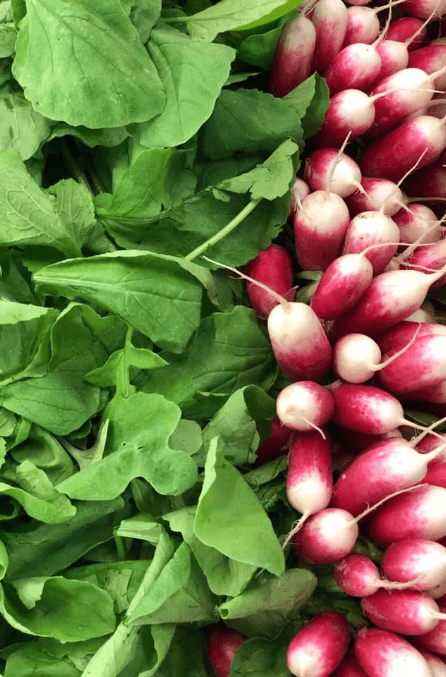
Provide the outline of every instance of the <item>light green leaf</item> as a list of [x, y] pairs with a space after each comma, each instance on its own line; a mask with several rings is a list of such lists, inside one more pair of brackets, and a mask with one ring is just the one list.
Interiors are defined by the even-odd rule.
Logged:
[[330, 97], [329, 90], [324, 79], [319, 74], [315, 73], [293, 90], [286, 95], [282, 100], [284, 103], [297, 112], [302, 121], [302, 125], [304, 132], [304, 138], [306, 139], [317, 133], [322, 126], [330, 101]]
[[4, 24], [0, 24], [0, 58], [5, 58], [10, 56], [14, 53], [17, 33], [13, 24]]
[[0, 97], [0, 150], [13, 149], [17, 151], [22, 160], [26, 160], [34, 155], [42, 142], [50, 135], [51, 122], [33, 109], [31, 103], [18, 93], [8, 95]]
[[204, 543], [214, 548], [231, 559], [265, 569], [278, 576], [282, 574], [285, 568], [285, 563], [282, 549], [267, 515], [253, 492], [233, 465], [226, 461], [218, 443], [218, 437], [210, 445], [205, 468], [205, 476], [196, 514], [194, 527], [195, 535]]
[[139, 126], [138, 133], [140, 141], [145, 147], [171, 147], [184, 143], [194, 135], [211, 114], [218, 96], [229, 75], [231, 63], [235, 57], [235, 51], [223, 44], [207, 43], [200, 40], [193, 40], [180, 32], [167, 27], [153, 29], [148, 46], [149, 53], [165, 86], [167, 99], [165, 108], [159, 116]]
[[14, 74], [24, 89], [26, 98], [31, 101], [36, 111], [49, 118], [66, 122], [72, 126], [83, 125], [90, 128], [115, 127], [147, 120], [159, 114], [163, 108], [165, 100], [162, 83], [149, 56], [140, 41], [139, 34], [124, 11], [119, 0], [60, 0], [55, 7], [53, 0], [28, 0], [26, 16], [21, 23], [16, 45], [16, 56], [14, 64]]
[[253, 637], [242, 644], [237, 650], [231, 664], [230, 677], [289, 677], [290, 673], [287, 666], [287, 651], [290, 638], [285, 635], [272, 643], [263, 637]]
[[85, 375], [84, 379], [93, 384], [104, 387], [116, 386], [117, 380], [117, 374], [123, 362], [128, 366], [134, 366], [140, 369], [152, 369], [164, 366], [168, 363], [156, 353], [145, 349], [137, 348], [130, 346], [115, 352], [111, 354], [107, 361], [103, 366], [93, 370]]
[[178, 259], [172, 257], [134, 251], [120, 251], [114, 253], [95, 256], [82, 260], [69, 260], [47, 266], [33, 276], [39, 290], [74, 298], [79, 298], [98, 305], [113, 313], [149, 337], [160, 346], [174, 352], [182, 352], [199, 322], [201, 307], [202, 288], [196, 277], [189, 273]]
[[48, 189], [48, 193], [55, 197], [53, 204], [70, 238], [80, 250], [87, 240], [95, 224], [94, 204], [91, 195], [85, 186], [84, 186], [71, 179], [62, 180]]
[[50, 655], [39, 646], [37, 642], [28, 642], [8, 657], [5, 672], [5, 677], [38, 677], [81, 677], [81, 673], [70, 660], [65, 657], [61, 658], [54, 657]]

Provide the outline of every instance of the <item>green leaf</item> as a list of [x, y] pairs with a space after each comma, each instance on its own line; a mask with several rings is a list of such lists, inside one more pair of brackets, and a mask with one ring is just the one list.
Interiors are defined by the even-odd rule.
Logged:
[[139, 392], [126, 399], [119, 396], [112, 401], [106, 411], [106, 415], [110, 420], [110, 433], [107, 445], [108, 454], [100, 461], [89, 466], [58, 485], [58, 489], [73, 498], [84, 500], [105, 500], [115, 498], [121, 494], [131, 480], [136, 477], [143, 477], [161, 494], [179, 495], [195, 484], [197, 476], [196, 464], [186, 452], [171, 449], [168, 445], [168, 440], [176, 428], [181, 416], [179, 408], [159, 395], [149, 395]]
[[262, 637], [253, 637], [242, 644], [237, 650], [232, 661], [230, 671], [230, 677], [289, 677], [290, 673], [287, 667], [287, 650], [289, 642], [289, 638], [280, 638], [273, 642], [268, 641]]
[[48, 193], [55, 197], [53, 204], [58, 215], [71, 239], [80, 250], [84, 245], [93, 229], [95, 222], [94, 204], [91, 195], [85, 186], [79, 184], [72, 179], [69, 179], [60, 181], [48, 189]]
[[0, 606], [0, 612], [12, 626], [28, 634], [54, 638], [64, 642], [71, 641], [80, 641], [109, 634], [115, 629], [115, 617], [113, 611], [113, 602], [109, 595], [95, 586], [82, 581], [68, 580], [62, 577], [54, 577], [46, 580], [43, 586], [41, 595], [34, 608], [28, 609], [21, 603], [16, 593], [11, 587], [6, 585], [1, 589]]
[[26, 98], [31, 101], [35, 110], [49, 118], [66, 122], [71, 125], [83, 125], [90, 128], [115, 127], [148, 120], [161, 112], [165, 102], [163, 87], [150, 58], [140, 41], [139, 35], [118, 0], [60, 0], [56, 9], [52, 0], [28, 0], [27, 13], [21, 24], [17, 40], [14, 74], [24, 89]]
[[0, 58], [5, 58], [10, 56], [14, 53], [17, 35], [17, 33], [13, 24], [8, 24], [2, 23], [0, 26]]
[[231, 156], [235, 151], [242, 151], [251, 153], [256, 151], [273, 152], [279, 144], [289, 138], [299, 142], [302, 137], [302, 129], [299, 115], [281, 100], [276, 98], [270, 94], [253, 89], [243, 89], [233, 90], [223, 89], [216, 103], [213, 113], [200, 132], [200, 139], [202, 152], [206, 157], [217, 159]]
[[130, 19], [137, 29], [140, 36], [141, 42], [145, 44], [149, 38], [153, 27], [158, 20], [160, 16], [162, 8], [162, 0], [132, 0], [131, 5]]
[[68, 260], [48, 266], [33, 276], [39, 290], [74, 298], [81, 298], [116, 314], [126, 322], [149, 337], [160, 346], [174, 352], [182, 352], [198, 324], [200, 316], [202, 288], [198, 281], [181, 262], [173, 257], [133, 251], [118, 252], [96, 256], [83, 260]]
[[166, 88], [166, 104], [161, 114], [148, 122], [141, 124], [138, 129], [139, 140], [145, 147], [171, 147], [184, 143], [193, 136], [211, 115], [217, 98], [229, 75], [231, 63], [235, 57], [235, 51], [223, 44], [207, 43], [200, 40], [194, 40], [176, 30], [166, 27], [153, 29], [148, 46], [148, 51]]
[[50, 135], [51, 122], [33, 109], [31, 103], [19, 94], [16, 93], [0, 97], [0, 150], [11, 149], [17, 151], [23, 161], [33, 156], [41, 144]]
[[215, 438], [209, 449], [205, 469], [205, 476], [196, 514], [194, 527], [195, 535], [204, 543], [216, 549], [223, 554], [232, 559], [265, 569], [278, 576], [283, 573], [285, 566], [283, 552], [269, 519], [255, 495], [232, 464], [226, 461], [218, 443], [218, 438]]
[[[209, 659], [203, 631], [196, 630], [193, 626], [178, 625], [170, 649], [160, 667], [154, 674], [154, 677], [191, 677], [212, 677], [212, 668], [209, 668]], [[142, 677], [146, 677], [144, 672]]]
[[235, 29], [244, 29], [268, 22], [286, 13], [299, 4], [297, 0], [221, 0], [214, 5], [193, 16], [187, 18], [187, 27], [191, 35], [211, 42], [219, 33]]
[[304, 131], [305, 140], [318, 132], [322, 126], [330, 101], [329, 90], [324, 79], [319, 74], [315, 73], [281, 99], [284, 103], [297, 112], [302, 121], [302, 127]]
[[166, 398], [175, 402], [183, 408], [183, 415], [189, 418], [210, 418], [214, 412], [215, 402], [210, 402], [212, 414], [208, 415], [209, 411], [206, 406], [207, 393], [221, 394], [217, 407], [218, 410], [231, 393], [246, 385], [254, 384], [266, 388], [270, 387], [276, 376], [276, 366], [269, 341], [258, 324], [254, 311], [242, 306], [235, 306], [233, 310], [227, 313], [216, 313], [203, 320], [195, 337], [181, 357], [164, 355], [170, 364], [160, 371], [151, 372], [143, 389], [147, 392], [162, 393]]
[[22, 463], [27, 460], [31, 462], [38, 468], [44, 470], [47, 476], [53, 484], [57, 484], [73, 474], [74, 470], [73, 463], [67, 453], [53, 435], [38, 426], [33, 426], [29, 438], [17, 448], [10, 452], [14, 460], [18, 463]]
[[93, 384], [103, 387], [116, 386], [118, 373], [121, 368], [123, 363], [128, 366], [134, 366], [140, 369], [152, 369], [164, 366], [168, 363], [156, 353], [148, 350], [136, 348], [133, 345], [122, 349], [111, 354], [107, 361], [103, 366], [93, 370], [85, 375], [84, 379]]
[[32, 677], [81, 677], [81, 673], [69, 659], [53, 657], [40, 647], [37, 642], [29, 642], [10, 655], [7, 660], [5, 671], [5, 677]]

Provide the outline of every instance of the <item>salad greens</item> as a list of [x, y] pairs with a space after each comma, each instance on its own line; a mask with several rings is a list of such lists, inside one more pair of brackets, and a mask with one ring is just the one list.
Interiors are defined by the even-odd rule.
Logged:
[[286, 500], [284, 458], [253, 470], [257, 448], [268, 436], [275, 413], [274, 398], [281, 381], [264, 325], [254, 316], [241, 281], [212, 261], [241, 267], [275, 239], [288, 243], [287, 219], [291, 187], [307, 139], [320, 127], [329, 101], [325, 82], [316, 74], [281, 100], [268, 93], [268, 75], [280, 30], [299, 3], [293, 0], [0, 0], [0, 674], [4, 677], [212, 677], [203, 628], [222, 619], [251, 638], [237, 653], [230, 676], [286, 677], [285, 646], [313, 609], [305, 607], [317, 584], [316, 572], [298, 568], [292, 554], [285, 557], [280, 543], [296, 517]]

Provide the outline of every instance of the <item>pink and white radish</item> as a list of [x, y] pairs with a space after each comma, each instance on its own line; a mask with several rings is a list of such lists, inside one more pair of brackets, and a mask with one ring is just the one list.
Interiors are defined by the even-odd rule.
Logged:
[[[446, 620], [440, 620], [434, 628], [428, 632], [418, 636], [413, 640], [420, 649], [424, 649], [445, 656], [446, 654]], [[446, 607], [440, 604], [439, 608], [442, 613], [446, 613]]]
[[334, 563], [334, 577], [338, 585], [343, 591], [349, 595], [359, 597], [365, 597], [373, 594], [381, 588], [388, 589], [400, 589], [402, 586], [407, 587], [407, 582], [401, 583], [383, 580], [375, 563], [368, 557], [362, 554], [356, 553], [352, 553]]
[[380, 629], [363, 627], [357, 634], [354, 646], [355, 655], [368, 677], [416, 677], [432, 677], [432, 673], [428, 664], [421, 654], [406, 640], [394, 633]]
[[442, 239], [442, 230], [441, 225], [433, 211], [428, 207], [419, 203], [411, 203], [408, 209], [401, 209], [395, 214], [392, 217], [395, 222], [398, 226], [400, 233], [400, 238], [402, 242], [412, 243], [416, 242], [427, 243], [432, 243]]
[[[388, 180], [374, 177], [364, 177], [363, 175], [361, 182], [364, 192], [357, 190], [345, 199], [347, 206], [352, 217], [367, 211], [378, 211], [383, 210], [384, 215], [392, 217], [401, 212], [406, 213], [407, 209], [404, 204], [403, 199], [403, 193], [396, 183]], [[401, 235], [399, 239], [406, 241]]]
[[313, 310], [307, 304], [296, 302], [283, 302], [271, 310], [267, 323], [268, 331], [275, 357], [281, 369], [292, 380], [319, 380], [329, 370], [332, 360], [332, 350], [328, 339], [319, 319]]
[[316, 32], [316, 37], [317, 49], [315, 49], [313, 57], [312, 69], [317, 72], [323, 75], [336, 55], [342, 48], [347, 27], [348, 17], [348, 10], [342, 0], [319, 0], [316, 4], [312, 15], [312, 19]]
[[291, 194], [289, 219], [292, 220], [299, 205], [303, 199], [309, 195], [310, 189], [307, 183], [300, 177], [296, 177], [290, 192]]
[[[294, 275], [292, 257], [288, 250], [278, 244], [271, 244], [268, 248], [259, 252], [256, 257], [246, 264], [246, 273], [253, 279], [262, 283], [285, 298], [289, 295], [292, 288]], [[251, 304], [259, 317], [266, 319], [271, 311], [279, 302], [268, 292], [256, 284], [247, 280], [246, 287]]]
[[357, 661], [353, 656], [347, 656], [339, 665], [337, 669], [333, 673], [332, 677], [368, 677]]
[[213, 668], [216, 677], [229, 677], [230, 673], [230, 667], [236, 650], [246, 641], [246, 637], [240, 633], [224, 626], [216, 625], [211, 625], [206, 628], [206, 639], [209, 658]]
[[291, 91], [311, 75], [313, 55], [315, 50], [316, 38], [316, 31], [312, 22], [305, 15], [301, 14], [287, 23], [282, 30], [275, 53], [274, 60], [270, 75], [270, 91], [277, 97], [282, 97]]
[[403, 11], [411, 16], [423, 19], [434, 16], [441, 17], [446, 11], [446, 0], [405, 0], [402, 5]]
[[[430, 245], [417, 248], [405, 261], [402, 265], [409, 264], [412, 270], [442, 270], [446, 265], [446, 239], [442, 239]], [[445, 273], [438, 275], [429, 288], [434, 289], [443, 285], [445, 281]]]
[[[431, 387], [446, 379], [446, 335], [437, 335], [417, 337], [413, 344], [391, 362], [385, 365], [378, 373], [378, 381], [382, 387], [395, 393], [402, 394], [415, 390]], [[383, 356], [384, 361], [390, 358], [398, 351], [391, 350]]]
[[326, 82], [329, 88], [331, 96], [345, 89], [353, 88], [367, 91], [372, 86], [379, 74], [382, 66], [381, 58], [377, 50], [377, 46], [382, 39], [382, 35], [372, 44], [358, 43], [350, 44], [343, 48], [336, 56], [333, 60], [325, 75]]
[[434, 628], [440, 619], [446, 619], [446, 614], [440, 612], [438, 604], [427, 594], [418, 591], [408, 590], [379, 590], [372, 595], [361, 599], [361, 609], [366, 617], [379, 627], [405, 635], [418, 635], [428, 632]]
[[361, 180], [361, 172], [356, 162], [351, 158], [340, 150], [333, 148], [324, 147], [316, 150], [307, 157], [305, 168], [304, 177], [312, 191], [322, 190], [334, 192], [341, 197], [345, 198], [357, 189], [362, 191]]
[[426, 592], [439, 585], [446, 580], [446, 548], [435, 541], [417, 538], [411, 538], [402, 540], [391, 545], [384, 553], [381, 562], [381, 567], [388, 580], [403, 583], [409, 583], [419, 579], [412, 585], [413, 589]]
[[257, 449], [254, 467], [258, 467], [275, 459], [283, 455], [288, 452], [290, 440], [292, 434], [292, 430], [283, 424], [277, 417], [276, 419], [271, 420], [272, 429], [267, 439]]
[[[427, 30], [422, 20], [415, 17], [403, 17], [392, 22], [391, 23], [386, 34], [386, 40], [395, 41], [407, 44], [408, 51], [412, 51], [420, 47], [426, 38]], [[417, 38], [413, 38], [415, 34]]]
[[323, 146], [340, 147], [348, 133], [351, 132], [351, 140], [355, 139], [367, 132], [373, 124], [375, 119], [375, 110], [374, 99], [364, 92], [357, 89], [345, 89], [332, 96], [322, 127], [314, 139], [315, 143]]
[[349, 629], [346, 619], [339, 613], [332, 611], [324, 611], [314, 616], [292, 639], [287, 649], [287, 665], [290, 672], [297, 677], [328, 677], [339, 664], [346, 654], [349, 641]]
[[348, 209], [343, 199], [337, 194], [328, 190], [315, 190], [302, 200], [300, 205], [296, 211], [294, 219], [294, 228], [296, 252], [297, 258], [302, 268], [306, 270], [325, 270], [332, 261], [336, 258], [340, 251], [350, 219]]
[[419, 538], [436, 541], [446, 535], [446, 488], [430, 485], [421, 485], [414, 487], [412, 491], [392, 498], [371, 515], [367, 526], [368, 534], [377, 545], [385, 548], [398, 541], [409, 538]]
[[[423, 70], [429, 75], [442, 68], [446, 65], [446, 45], [435, 45], [429, 44], [429, 45], [413, 51], [409, 55], [408, 67], [412, 68], [418, 68]], [[434, 89], [443, 90], [446, 86], [446, 74], [443, 73], [435, 79], [434, 85]]]
[[385, 331], [376, 336], [376, 340], [383, 354], [396, 349], [401, 348], [409, 342], [418, 330], [417, 338], [435, 335], [442, 335], [446, 336], [446, 326], [435, 323], [423, 323], [420, 327], [418, 322], [403, 320]]
[[430, 164], [416, 172], [405, 181], [404, 188], [408, 195], [416, 198], [423, 198], [429, 201], [435, 202], [446, 199], [446, 171], [444, 161], [441, 155], [438, 160]]
[[424, 650], [420, 650], [420, 652], [423, 656], [431, 669], [433, 677], [446, 677], [446, 663], [433, 653]]
[[276, 404], [277, 415], [281, 422], [292, 430], [307, 431], [318, 430], [328, 422], [332, 415], [334, 406], [332, 394], [324, 387], [313, 381], [299, 381], [289, 385], [282, 390], [277, 397]]
[[[354, 216], [350, 222], [346, 231], [342, 254], [358, 254], [368, 248], [366, 256], [372, 264], [374, 275], [381, 274], [396, 252], [400, 238], [400, 232], [397, 225], [390, 216], [386, 216], [383, 212], [384, 207], [379, 211], [366, 211]], [[385, 245], [389, 245], [372, 248], [372, 245]]]

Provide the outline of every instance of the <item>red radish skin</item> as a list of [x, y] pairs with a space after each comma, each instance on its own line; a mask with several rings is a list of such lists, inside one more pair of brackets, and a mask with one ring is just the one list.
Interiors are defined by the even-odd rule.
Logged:
[[368, 677], [366, 673], [362, 669], [356, 659], [352, 656], [348, 656], [342, 661], [338, 667], [333, 673], [332, 677]]
[[337, 194], [323, 190], [316, 190], [303, 199], [300, 206], [296, 211], [294, 219], [294, 228], [296, 252], [297, 258], [302, 268], [306, 270], [325, 270], [340, 252], [350, 218], [347, 207], [343, 199]]
[[310, 563], [325, 564], [333, 563], [349, 554], [357, 541], [359, 531], [357, 523], [349, 512], [334, 508], [327, 508], [320, 511], [308, 519], [300, 530], [293, 536], [293, 546], [297, 556]]
[[350, 311], [339, 318], [330, 331], [330, 337], [334, 340], [348, 333], [362, 333], [374, 337], [407, 318], [421, 306], [432, 283], [441, 277], [441, 273], [425, 274], [415, 270], [395, 270], [382, 273], [374, 278], [360, 299]]
[[423, 198], [430, 199], [434, 202], [439, 199], [446, 199], [446, 172], [443, 159], [431, 163], [419, 171], [416, 172], [405, 181], [404, 188], [408, 195], [417, 198]]
[[289, 219], [292, 220], [293, 219], [300, 202], [309, 195], [310, 189], [307, 183], [300, 177], [296, 177], [291, 189], [291, 193], [290, 210]]
[[420, 652], [423, 656], [431, 669], [433, 677], [446, 677], [446, 665], [444, 661], [434, 654], [430, 652], [422, 650]]
[[332, 611], [324, 611], [314, 616], [292, 639], [287, 649], [287, 665], [290, 672], [297, 677], [328, 677], [339, 664], [346, 654], [349, 641], [349, 629], [346, 619], [339, 613]]
[[386, 577], [391, 581], [403, 583], [408, 583], [416, 579], [420, 579], [410, 587], [416, 590], [426, 592], [442, 583], [446, 578], [446, 548], [435, 541], [413, 538], [415, 539], [404, 539], [391, 545], [384, 553], [381, 562], [381, 567]]
[[[294, 275], [292, 257], [288, 250], [281, 246], [276, 244], [272, 244], [266, 249], [262, 251], [253, 259], [246, 264], [246, 274], [262, 283], [280, 295], [286, 298], [292, 288]], [[248, 294], [251, 304], [259, 317], [266, 319], [274, 306], [278, 305], [278, 301], [265, 290], [247, 280], [246, 285]]]
[[446, 618], [446, 614], [441, 614], [437, 603], [428, 595], [422, 592], [407, 590], [399, 590], [389, 591], [382, 589], [372, 595], [361, 600], [361, 608], [366, 617], [376, 625], [383, 629], [411, 636], [426, 633], [433, 629], [441, 618]]
[[[412, 270], [416, 270], [417, 268], [421, 271], [425, 269], [435, 270], [439, 270], [446, 265], [446, 239], [443, 239], [428, 246], [417, 248], [413, 254], [407, 258], [406, 262], [410, 265]], [[431, 284], [430, 289], [434, 289], [443, 285], [446, 279], [445, 274], [437, 277]]]
[[246, 637], [240, 633], [224, 626], [215, 625], [211, 625], [206, 628], [206, 638], [209, 657], [216, 677], [229, 677], [230, 673], [230, 667], [236, 650], [246, 641]]
[[442, 231], [441, 226], [434, 212], [428, 207], [422, 204], [416, 203], [411, 203], [408, 209], [401, 209], [395, 214], [392, 217], [399, 229], [401, 241], [407, 243], [413, 243], [417, 241], [424, 243], [432, 243], [442, 239]]
[[418, 400], [424, 402], [430, 402], [436, 404], [446, 404], [446, 380], [432, 386], [417, 390], [412, 390], [404, 394], [404, 400]]
[[311, 306], [318, 317], [327, 320], [334, 320], [349, 312], [361, 298], [371, 283], [373, 276], [373, 266], [364, 254], [353, 254], [338, 257], [326, 269], [319, 283], [311, 301]]
[[443, 120], [427, 115], [417, 117], [407, 120], [395, 129], [367, 146], [359, 164], [362, 172], [368, 176], [386, 178], [397, 182], [418, 163], [418, 167], [422, 168], [437, 159], [446, 145], [446, 128]]
[[404, 418], [404, 413], [401, 403], [389, 393], [377, 387], [368, 385], [355, 385], [343, 382], [336, 390], [332, 391], [334, 406], [333, 421], [343, 427], [360, 433], [373, 434], [382, 434], [392, 430], [396, 427], [403, 425], [416, 426]]
[[[345, 198], [357, 189], [362, 190], [361, 181], [361, 172], [356, 162], [346, 154], [334, 148], [325, 147], [316, 150], [307, 157], [305, 168], [304, 177], [313, 192], [320, 190], [333, 192], [343, 198]], [[336, 162], [336, 166], [333, 172], [332, 167]]]
[[325, 74], [325, 79], [330, 91], [330, 95], [332, 96], [345, 89], [354, 88], [363, 91], [369, 90], [378, 76], [382, 66], [382, 61], [374, 45], [369, 45], [361, 43], [355, 43], [344, 47], [335, 57]]
[[421, 454], [412, 448], [409, 442], [396, 438], [392, 438], [378, 443], [358, 456], [341, 475], [334, 486], [331, 506], [349, 511], [352, 515], [356, 516], [366, 509], [368, 505], [373, 505], [396, 491], [413, 486], [422, 481], [426, 474], [429, 462], [445, 452], [440, 446], [428, 454]]
[[381, 68], [373, 84], [376, 84], [384, 78], [388, 77], [401, 70], [407, 68], [409, 61], [409, 54], [407, 46], [403, 43], [387, 39], [377, 45], [376, 49], [381, 59]]
[[[426, 388], [437, 384], [446, 379], [446, 337], [442, 335], [418, 337], [412, 345], [408, 347], [406, 351], [380, 370], [378, 374], [378, 381], [383, 388], [399, 394], [403, 394], [418, 389]], [[393, 356], [394, 351], [390, 351], [382, 356], [384, 361]]]
[[321, 129], [312, 140], [318, 145], [325, 146], [340, 147], [344, 141], [348, 133], [351, 133], [350, 140], [355, 139], [367, 132], [373, 124], [375, 119], [375, 108], [374, 101], [365, 93], [356, 89], [347, 89], [339, 92], [332, 97]]
[[347, 13], [347, 27], [344, 40], [343, 47], [357, 43], [361, 43], [370, 45], [375, 41], [379, 34], [380, 30], [380, 24], [376, 9], [372, 9], [365, 6], [353, 6], [348, 8]]
[[[365, 192], [357, 190], [345, 199], [347, 206], [352, 217], [367, 211], [378, 211], [382, 209], [384, 214], [391, 217], [402, 212], [406, 213], [406, 209], [402, 208], [403, 200], [403, 195], [401, 189], [393, 182], [386, 179], [367, 177], [362, 177], [361, 184]], [[401, 237], [404, 242], [408, 241]]]
[[418, 322], [403, 320], [377, 336], [376, 340], [383, 354], [395, 349], [399, 349], [408, 343], [413, 337], [415, 332], [418, 331], [417, 338], [418, 340], [425, 336], [440, 335], [446, 336], [446, 326], [435, 323], [423, 323], [420, 327]]
[[355, 655], [368, 677], [410, 677], [432, 677], [431, 669], [421, 654], [406, 640], [394, 633], [376, 628], [369, 628], [363, 627], [357, 634], [354, 646]]
[[[446, 45], [434, 45], [430, 44], [426, 46], [410, 52], [408, 66], [411, 68], [419, 68], [423, 70], [429, 75], [440, 69], [446, 65]], [[438, 76], [435, 80], [433, 89], [442, 90], [446, 87], [446, 74], [444, 74]]]
[[316, 31], [312, 22], [305, 15], [300, 15], [286, 24], [282, 30], [276, 50], [270, 76], [270, 91], [277, 97], [283, 97], [309, 77], [312, 70], [312, 63], [316, 40]]
[[333, 486], [332, 470], [331, 443], [327, 435], [324, 440], [318, 432], [304, 432], [297, 434], [291, 445], [289, 454], [286, 490], [289, 502], [296, 510], [302, 513], [302, 517], [299, 521], [301, 525], [311, 515], [327, 507], [331, 498]]
[[[441, 655], [446, 657], [446, 620], [440, 620], [436, 626], [430, 631], [414, 638], [414, 641], [418, 647]], [[446, 607], [440, 604], [439, 608], [442, 613], [446, 613]]]
[[291, 302], [274, 307], [268, 318], [268, 331], [276, 359], [280, 367], [291, 380], [318, 380], [325, 375], [331, 365], [332, 357], [332, 350], [330, 344], [318, 317], [310, 307], [303, 303]]
[[278, 418], [271, 420], [272, 429], [267, 439], [261, 444], [257, 450], [256, 460], [253, 467], [258, 467], [275, 459], [283, 455], [288, 452], [289, 445], [291, 437], [293, 431], [282, 423]]
[[392, 498], [371, 515], [368, 522], [368, 532], [371, 539], [379, 546], [385, 548], [398, 541], [408, 538], [421, 538], [429, 540], [437, 540], [446, 535], [446, 488], [430, 485], [422, 485], [405, 494]]
[[411, 16], [422, 19], [426, 19], [432, 16], [441, 17], [446, 11], [446, 0], [406, 0], [402, 5], [404, 12]]
[[342, 48], [347, 27], [348, 17], [347, 8], [342, 0], [319, 0], [315, 6], [312, 16], [312, 21], [315, 27], [317, 47], [314, 51], [312, 69], [323, 75], [336, 55]]
[[[368, 248], [370, 248], [366, 255], [372, 264], [374, 275], [381, 274], [396, 252], [400, 236], [399, 228], [392, 218], [377, 211], [366, 211], [355, 216], [350, 222], [346, 231], [342, 254], [358, 254]], [[372, 248], [371, 245], [383, 245], [388, 243], [387, 247], [380, 247]]]
[[314, 381], [299, 381], [284, 388], [277, 397], [276, 404], [277, 414], [282, 423], [293, 430], [304, 431], [310, 431], [325, 425], [330, 419], [332, 415], [334, 406], [332, 394], [325, 388]]
[[358, 553], [351, 553], [342, 559], [334, 563], [334, 577], [339, 587], [348, 595], [359, 597], [364, 597], [372, 595], [381, 588], [390, 589], [400, 585], [400, 584], [382, 580], [377, 565], [368, 557]]
[[419, 48], [426, 39], [427, 32], [426, 28], [422, 29], [415, 39], [411, 40], [416, 32], [420, 30], [423, 25], [422, 20], [415, 17], [404, 17], [392, 22], [391, 23], [386, 34], [386, 39], [403, 43], [407, 43], [407, 47], [409, 51]]

